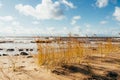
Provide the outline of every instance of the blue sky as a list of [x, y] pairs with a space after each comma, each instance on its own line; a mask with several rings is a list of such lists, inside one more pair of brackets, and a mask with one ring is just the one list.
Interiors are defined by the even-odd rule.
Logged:
[[0, 0], [0, 36], [7, 36], [32, 35], [34, 36], [39, 35], [43, 36], [44, 35], [48, 35], [52, 36], [57, 35], [57, 36], [68, 35], [69, 33], [81, 35], [79, 36], [87, 36], [85, 35], [91, 36], [95, 34], [99, 36], [119, 36], [118, 33], [120, 33], [120, 0]]

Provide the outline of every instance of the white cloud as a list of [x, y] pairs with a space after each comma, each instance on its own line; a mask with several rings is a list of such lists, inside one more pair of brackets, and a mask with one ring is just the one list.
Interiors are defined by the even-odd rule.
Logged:
[[86, 23], [84, 25], [85, 27], [90, 28], [92, 26], [90, 24]]
[[13, 21], [15, 19], [11, 16], [0, 16], [0, 21]]
[[107, 24], [108, 22], [104, 20], [99, 22], [101, 23], [99, 24]]
[[74, 16], [73, 19], [77, 20], [81, 19], [81, 16]]
[[81, 19], [81, 16], [74, 16], [72, 19], [71, 24], [74, 25], [76, 24], [77, 20]]
[[17, 21], [13, 21], [11, 24], [17, 26], [21, 24]]
[[96, 2], [96, 6], [100, 8], [105, 7], [107, 6], [109, 1], [107, 0], [97, 0]]
[[115, 7], [115, 13], [114, 11], [113, 15], [117, 21], [120, 21], [120, 7]]
[[67, 27], [63, 27], [63, 30], [67, 30]]
[[31, 23], [36, 25], [40, 23], [37, 21], [34, 21]]
[[0, 1], [0, 9], [3, 5]]
[[76, 8], [73, 4], [72, 2], [68, 2], [67, 0], [62, 0], [61, 2], [67, 6], [71, 8]]
[[76, 20], [72, 20], [71, 24], [73, 25], [76, 24]]
[[[67, 33], [68, 34], [71, 33], [72, 36], [78, 36], [82, 34], [81, 31], [81, 30], [80, 26], [75, 26], [71, 28]], [[68, 35], [67, 35], [67, 36], [68, 36]]]
[[14, 7], [21, 13], [27, 16], [32, 16], [39, 20], [52, 19], [59, 20], [64, 18], [63, 10], [60, 8], [60, 2], [56, 1], [57, 2], [53, 2], [52, 0], [42, 0], [42, 3], [38, 4], [35, 8], [29, 5], [25, 5], [19, 4]]
[[[34, 27], [34, 30], [33, 27], [29, 27], [29, 28], [24, 26], [18, 25], [14, 25], [10, 24], [9, 26], [7, 25], [0, 25], [1, 30], [0, 31], [0, 35], [4, 36], [2, 35], [6, 36], [4, 35], [11, 36], [15, 36], [22, 35], [20, 36], [27, 35], [37, 35], [42, 34], [40, 33], [46, 34], [45, 31], [46, 30], [41, 29], [38, 27]], [[4, 27], [4, 28], [3, 29], [3, 27]]]
[[46, 28], [47, 32], [50, 32], [48, 33], [53, 34], [55, 32], [55, 28], [53, 27], [48, 27]]
[[81, 29], [80, 30], [80, 26], [75, 26], [73, 30], [74, 30], [75, 33], [79, 33]]

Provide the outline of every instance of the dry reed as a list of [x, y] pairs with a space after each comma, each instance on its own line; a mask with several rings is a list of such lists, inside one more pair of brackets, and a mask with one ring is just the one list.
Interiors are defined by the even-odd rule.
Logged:
[[[96, 47], [94, 47], [90, 44], [92, 43], [86, 43], [83, 41], [81, 42], [75, 38], [70, 36], [68, 41], [65, 41], [61, 40], [61, 38], [56, 39], [56, 42], [52, 43], [37, 43], [38, 49], [38, 57], [37, 55], [38, 64], [39, 66], [43, 66], [48, 68], [51, 69], [55, 68], [55, 67], [64, 65], [69, 64], [79, 64], [83, 62], [81, 61], [85, 61], [86, 57], [96, 54], [104, 55], [106, 56], [111, 53], [112, 53], [114, 49], [113, 49], [113, 47], [112, 40], [110, 39], [107, 40], [106, 43], [101, 42], [99, 43], [95, 43]], [[41, 40], [38, 37], [37, 41]], [[116, 48], [117, 51], [117, 49], [115, 46], [114, 48]], [[88, 60], [87, 62], [89, 62]]]

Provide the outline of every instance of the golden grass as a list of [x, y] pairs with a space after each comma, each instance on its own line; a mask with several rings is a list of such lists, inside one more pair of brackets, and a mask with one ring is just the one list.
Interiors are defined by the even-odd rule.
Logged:
[[[119, 52], [116, 50], [119, 50], [119, 47], [112, 44], [112, 40], [110, 39], [107, 40], [106, 43], [103, 43], [101, 42], [97, 44], [94, 44], [98, 46], [96, 47], [94, 47], [90, 44], [92, 43], [82, 43], [78, 40], [71, 37], [70, 36], [69, 41], [63, 42], [65, 41], [61, 41], [60, 37], [56, 42], [57, 43], [37, 43], [38, 49], [39, 50], [38, 53], [37, 57], [38, 63], [39, 66], [43, 66], [48, 68], [51, 69], [56, 67], [59, 66], [67, 64], [79, 64], [83, 62], [81, 61], [85, 61], [86, 57], [96, 54], [98, 54], [106, 56], [113, 52]], [[36, 40], [39, 41], [39, 38]]]

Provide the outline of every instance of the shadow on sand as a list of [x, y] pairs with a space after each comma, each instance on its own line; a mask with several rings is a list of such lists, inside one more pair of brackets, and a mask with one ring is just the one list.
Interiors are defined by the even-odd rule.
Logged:
[[[87, 65], [74, 65], [76, 66], [70, 65], [63, 65], [62, 68], [58, 68], [52, 71], [52, 73], [54, 73], [58, 75], [62, 75], [66, 76], [72, 73], [78, 73], [88, 76], [88, 78], [83, 79], [86, 80], [118, 80], [117, 77], [118, 77], [118, 73], [117, 73], [113, 71], [107, 71], [105, 75], [100, 75], [96, 74], [92, 71], [92, 67]], [[73, 78], [79, 78], [77, 77], [73, 76], [75, 77]]]

